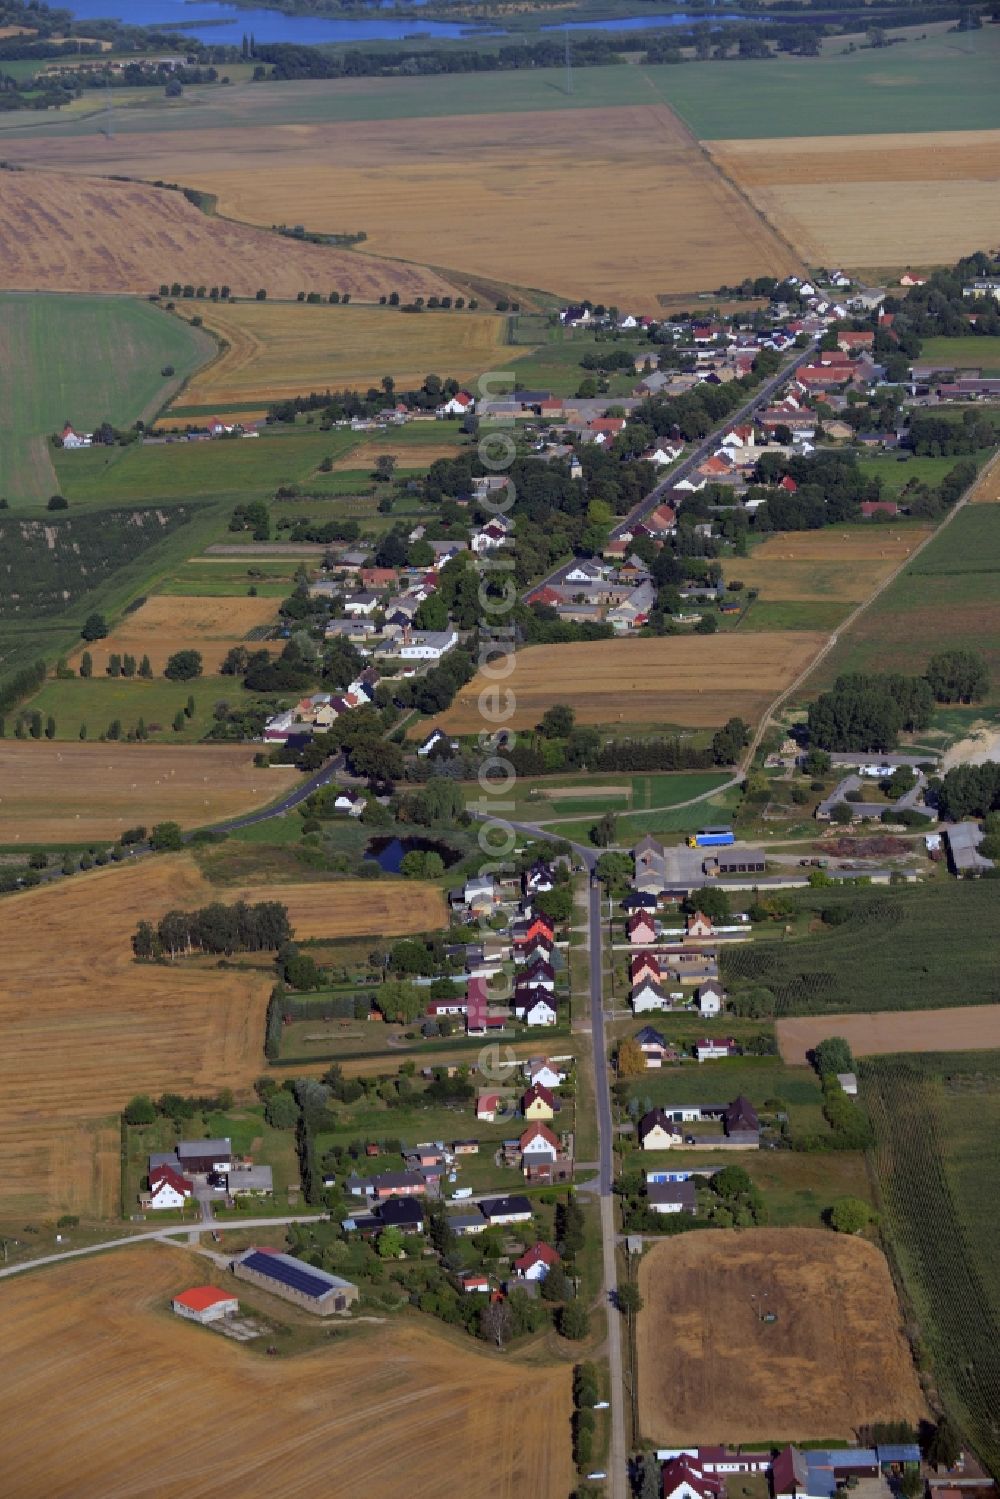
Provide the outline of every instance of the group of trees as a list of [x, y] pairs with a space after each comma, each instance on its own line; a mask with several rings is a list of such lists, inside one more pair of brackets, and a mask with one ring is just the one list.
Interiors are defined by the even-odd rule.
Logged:
[[217, 901], [194, 911], [173, 910], [166, 913], [154, 927], [148, 920], [140, 921], [132, 940], [133, 952], [138, 959], [174, 958], [198, 951], [231, 955], [237, 952], [276, 951], [291, 941], [293, 935], [286, 906], [276, 901], [265, 901], [252, 905], [241, 899], [230, 905]]
[[855, 750], [882, 752], [892, 749], [902, 729], [911, 732], [929, 727], [933, 708], [933, 694], [927, 679], [893, 673], [878, 675], [851, 674], [838, 677], [832, 689], [810, 704], [807, 718], [810, 743], [823, 749], [841, 752]]

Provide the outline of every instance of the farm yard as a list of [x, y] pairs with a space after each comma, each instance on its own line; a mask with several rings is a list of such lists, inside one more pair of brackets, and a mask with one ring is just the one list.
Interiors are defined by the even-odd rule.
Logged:
[[[838, 925], [821, 926], [810, 935], [786, 941], [763, 934], [763, 940], [721, 953], [721, 975], [727, 987], [764, 986], [774, 995], [776, 1016], [821, 1015], [825, 1023], [842, 1012], [936, 1010], [975, 1003], [988, 1007], [1000, 1000], [1000, 974], [994, 957], [1000, 934], [1000, 907], [989, 883], [953, 882], [887, 892], [821, 891], [802, 900], [804, 911], [834, 911]], [[909, 1020], [918, 1035], [922, 1017], [913, 1015]]]
[[891, 671], [922, 672], [931, 653], [955, 647], [980, 652], [989, 666], [994, 694], [1000, 686], [1000, 508], [989, 503], [964, 507], [845, 634], [808, 680], [809, 693], [822, 690], [843, 672]]
[[1000, 1122], [1000, 1076], [996, 1052], [884, 1057], [859, 1063], [862, 1094], [877, 1138], [872, 1158], [882, 1200], [884, 1228], [917, 1317], [944, 1399], [989, 1470], [995, 1471], [1000, 1462], [996, 1414], [1000, 1404], [1000, 1284], [995, 1251], [995, 1203], [1000, 1180], [995, 1141]]
[[[396, 289], [401, 296], [450, 294], [454, 289], [439, 275], [423, 268], [283, 238], [269, 231], [205, 215], [179, 193], [146, 185], [47, 171], [4, 172], [0, 176], [0, 207], [8, 231], [0, 245], [0, 285], [11, 290], [30, 290], [150, 294], [164, 282], [230, 286], [235, 296], [254, 296], [262, 286], [272, 298], [295, 298], [300, 290], [348, 292], [358, 300], [373, 300]], [[51, 233], [54, 221], [61, 227], [58, 236]]]
[[497, 364], [507, 321], [498, 315], [451, 311], [409, 317], [395, 308], [263, 303], [254, 301], [199, 309], [207, 328], [227, 344], [219, 358], [200, 371], [185, 388], [182, 405], [223, 410], [246, 402], [268, 403], [313, 390], [377, 386], [384, 375], [391, 374], [400, 389], [418, 386], [431, 370], [446, 378], [468, 379]]
[[277, 618], [277, 601], [272, 598], [249, 597], [177, 596], [158, 594], [146, 599], [137, 610], [126, 615], [106, 638], [86, 644], [73, 660], [76, 665], [84, 647], [91, 652], [95, 675], [104, 673], [110, 654], [134, 654], [137, 660], [148, 654], [154, 675], [161, 675], [169, 656], [182, 649], [193, 649], [202, 653], [204, 670], [208, 674], [216, 673], [230, 648], [236, 643], [249, 642], [249, 649], [261, 649], [261, 637]]
[[[0, 904], [0, 940], [6, 962], [0, 1004], [0, 1215], [56, 1209], [99, 1216], [118, 1211], [118, 1119], [111, 1119], [136, 1092], [206, 1092], [223, 1087], [246, 1090], [263, 1065], [264, 1012], [274, 977], [267, 963], [232, 965], [223, 972], [213, 966], [134, 965], [130, 942], [139, 919], [158, 920], [169, 908], [192, 909], [214, 899], [280, 900], [288, 906], [297, 936], [394, 936], [444, 926], [444, 904], [439, 888], [412, 882], [352, 881], [226, 889], [211, 885], [188, 854], [147, 859], [127, 869], [110, 867], [48, 887], [6, 897]], [[46, 952], [44, 982], [39, 984], [39, 950]]]
[[[713, 140], [708, 148], [715, 165], [743, 188], [768, 221], [775, 224], [807, 262], [869, 268], [944, 264], [1000, 240], [1000, 205], [993, 187], [1000, 170], [1000, 129], [943, 131], [920, 134], [831, 135], [760, 140]], [[937, 205], [934, 215], [922, 211], [929, 198]]]
[[188, 828], [221, 820], [266, 804], [298, 781], [294, 769], [258, 769], [254, 765], [251, 745], [189, 745], [167, 746], [119, 743], [74, 743], [8, 739], [0, 741], [0, 844], [83, 844], [96, 839], [112, 840], [141, 821], [149, 827], [161, 820], [173, 820]]
[[734, 558], [724, 563], [725, 577], [741, 580], [747, 588], [757, 589], [763, 601], [820, 600], [854, 603], [862, 600], [929, 535], [929, 527], [869, 525], [770, 535], [745, 558]]
[[[360, 1471], [371, 1499], [392, 1499], [399, 1493], [400, 1453], [406, 1451], [407, 1491], [417, 1499], [458, 1499], [485, 1490], [504, 1499], [530, 1492], [540, 1499], [561, 1499], [573, 1486], [569, 1436], [571, 1366], [523, 1365], [481, 1353], [409, 1322], [335, 1332], [308, 1357], [269, 1358], [183, 1322], [169, 1312], [169, 1297], [206, 1279], [206, 1261], [165, 1246], [138, 1246], [18, 1279], [5, 1289], [0, 1390], [9, 1424], [5, 1470], [9, 1492], [43, 1491], [54, 1498], [83, 1492], [125, 1499], [149, 1459], [149, 1407], [140, 1394], [154, 1390], [158, 1416], [171, 1432], [172, 1461], [157, 1471], [156, 1490], [165, 1499], [235, 1499], [272, 1490], [347, 1498]], [[302, 1316], [283, 1302], [270, 1317], [301, 1328]], [[85, 1385], [64, 1409], [65, 1390], [85, 1368]], [[254, 1292], [223, 1275], [222, 1280], [252, 1304]], [[60, 1408], [60, 1441], [51, 1441], [52, 1408]]]
[[790, 1065], [803, 1064], [808, 1060], [808, 1052], [831, 1034], [845, 1037], [856, 1057], [867, 1057], [898, 1053], [959, 1052], [1000, 1049], [1000, 1008], [990, 1005], [928, 1010], [916, 1014], [909, 1012], [827, 1015], [820, 1017], [795, 1017], [779, 1019], [776, 1029], [782, 1057]]
[[[903, 1331], [891, 1278], [883, 1254], [871, 1243], [821, 1230], [782, 1228], [745, 1230], [738, 1235], [712, 1229], [660, 1242], [644, 1254], [638, 1276], [644, 1307], [638, 1321], [639, 1426], [642, 1436], [659, 1444], [792, 1440], [813, 1438], [821, 1430], [827, 1438], [851, 1438], [861, 1422], [919, 1419], [926, 1408]], [[753, 1298], [765, 1298], [777, 1321], [762, 1322]]]
[[[545, 709], [558, 702], [572, 706], [580, 722], [589, 724], [718, 727], [735, 714], [754, 724], [776, 695], [800, 673], [824, 643], [823, 635], [789, 632], [738, 636], [726, 635], [629, 639], [530, 647], [516, 653], [514, 669], [503, 685], [516, 696], [516, 710], [506, 724], [514, 729], [537, 724]], [[479, 693], [491, 683], [478, 675], [435, 720], [447, 733], [475, 733], [484, 723], [478, 707]]]
[[[125, 428], [141, 417], [149, 420], [195, 368], [215, 351], [211, 340], [197, 329], [187, 328], [148, 303], [125, 299], [0, 294], [0, 491], [9, 501], [41, 505], [58, 489], [49, 437], [69, 420], [80, 431], [90, 431], [106, 419]], [[160, 371], [171, 366], [175, 373], [167, 378]]]

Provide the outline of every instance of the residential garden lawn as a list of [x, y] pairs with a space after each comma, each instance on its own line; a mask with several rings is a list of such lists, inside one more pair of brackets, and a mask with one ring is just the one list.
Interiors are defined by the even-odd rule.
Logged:
[[980, 369], [984, 377], [1000, 376], [1000, 336], [970, 336], [956, 338], [944, 337], [924, 339], [922, 344], [918, 363], [947, 365], [959, 368]]
[[234, 501], [259, 496], [270, 498], [277, 485], [302, 483], [312, 475], [323, 458], [345, 452], [356, 440], [356, 434], [293, 429], [255, 439], [223, 439], [191, 442], [179, 441], [161, 446], [133, 445], [127, 448], [95, 449], [60, 453], [55, 458], [60, 489], [71, 503], [107, 505], [122, 501], [167, 503], [173, 500], [209, 497], [231, 497]]
[[795, 902], [803, 915], [833, 908], [846, 909], [851, 913], [844, 923], [787, 942], [774, 927], [765, 941], [757, 927], [754, 944], [721, 951], [721, 976], [727, 989], [764, 986], [775, 995], [776, 1015], [923, 1009], [1000, 1002], [1000, 973], [994, 957], [1000, 937], [1000, 905], [990, 883], [961, 881], [910, 888], [861, 891], [831, 888], [801, 893]]
[[[24, 704], [26, 710], [55, 718], [57, 740], [79, 740], [81, 725], [86, 725], [88, 740], [98, 740], [115, 718], [121, 722], [123, 739], [143, 718], [151, 742], [189, 744], [200, 741], [213, 724], [213, 707], [224, 700], [234, 707], [253, 700], [253, 695], [246, 693], [239, 678], [202, 677], [189, 682], [173, 682], [163, 678], [115, 678], [97, 676], [90, 678], [49, 678], [37, 695]], [[185, 708], [189, 696], [194, 696], [195, 710], [178, 732], [171, 727], [176, 714]]]
[[[768, 1226], [819, 1228], [826, 1226], [826, 1213], [839, 1198], [851, 1196], [873, 1204], [873, 1193], [863, 1153], [852, 1151], [799, 1152], [788, 1150], [765, 1150], [740, 1154], [737, 1162], [747, 1172], [764, 1196]], [[669, 1154], [669, 1168], [723, 1167], [734, 1164], [734, 1157], [728, 1153], [713, 1155], [707, 1151], [686, 1151], [673, 1149]], [[630, 1165], [640, 1168], [639, 1155], [632, 1155]], [[656, 1161], [666, 1161], [664, 1156], [655, 1156]]]
[[845, 672], [898, 671], [922, 674], [932, 653], [959, 647], [975, 651], [985, 659], [990, 669], [992, 702], [1000, 693], [1000, 507], [987, 504], [965, 506], [844, 635], [805, 684], [811, 696]]
[[[814, 1133], [825, 1129], [821, 1111], [821, 1093], [817, 1076], [811, 1068], [787, 1066], [779, 1057], [743, 1057], [716, 1060], [710, 1063], [675, 1066], [647, 1072], [644, 1076], [629, 1080], [629, 1095], [640, 1101], [643, 1107], [703, 1103], [727, 1103], [744, 1094], [759, 1111], [767, 1101], [781, 1099], [787, 1108], [793, 1133]], [[642, 1017], [659, 1030], [661, 1016]]]
[[994, 1144], [1000, 1123], [1000, 1053], [882, 1056], [859, 1063], [862, 1096], [875, 1128], [876, 1144], [871, 1157], [882, 1201], [883, 1226], [932, 1361], [935, 1379], [947, 1404], [990, 1471], [1000, 1466], [1000, 1440], [995, 1419], [1000, 1400], [1000, 1280], [991, 1207], [1000, 1188], [1000, 1162]]
[[[138, 418], [150, 419], [189, 375], [215, 351], [211, 340], [198, 330], [187, 327], [147, 302], [126, 298], [0, 293], [0, 493], [16, 504], [43, 504], [58, 489], [49, 437], [68, 421], [80, 432], [90, 432], [104, 420], [123, 428]], [[161, 372], [169, 365], [175, 370], [169, 377]]]

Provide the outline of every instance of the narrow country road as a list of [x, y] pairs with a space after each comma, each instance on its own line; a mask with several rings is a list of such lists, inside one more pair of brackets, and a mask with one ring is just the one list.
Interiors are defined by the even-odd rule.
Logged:
[[[75, 1249], [71, 1249], [0, 1268], [0, 1278], [9, 1277], [35, 1269], [129, 1245], [146, 1242], [178, 1242], [172, 1237], [177, 1234], [189, 1235], [199, 1231], [197, 1225], [165, 1225], [160, 1228]], [[324, 1221], [325, 1214], [305, 1214], [234, 1221], [222, 1223], [215, 1219], [215, 1226], [220, 1232], [229, 1229], [251, 1229], [311, 1222]]]

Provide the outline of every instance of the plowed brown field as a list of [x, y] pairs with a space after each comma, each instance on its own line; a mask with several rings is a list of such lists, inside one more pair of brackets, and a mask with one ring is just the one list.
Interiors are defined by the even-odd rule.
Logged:
[[777, 1033], [782, 1057], [791, 1064], [804, 1064], [808, 1061], [807, 1053], [826, 1037], [833, 1035], [844, 1037], [858, 1057], [911, 1052], [933, 1052], [991, 1050], [1000, 1047], [1000, 1007], [987, 1005], [950, 1008], [936, 1011], [888, 1012], [836, 1015], [821, 1017], [791, 1017], [777, 1021]]
[[[101, 170], [174, 181], [217, 194], [220, 213], [251, 224], [302, 223], [317, 231], [365, 230], [364, 253], [345, 258], [362, 267], [370, 250], [527, 287], [531, 286], [656, 313], [659, 294], [687, 294], [758, 275], [782, 275], [802, 268], [791, 251], [719, 173], [674, 113], [664, 105], [438, 118], [283, 124], [269, 129], [266, 144], [254, 128], [132, 133], [110, 140], [83, 137], [9, 142], [13, 159], [92, 172], [99, 145]], [[158, 263], [151, 280], [193, 279]], [[581, 206], [581, 183], [601, 212], [586, 216]], [[246, 279], [199, 271], [200, 280]], [[407, 269], [402, 267], [395, 283], [402, 294]]]
[[[707, 727], [720, 725], [734, 714], [753, 724], [781, 689], [790, 684], [826, 642], [817, 632], [761, 632], [757, 634], [648, 638], [530, 647], [516, 653], [513, 673], [500, 684], [479, 674], [458, 695], [450, 708], [434, 720], [448, 733], [470, 734], [490, 725], [479, 706], [479, 692], [500, 692], [500, 710], [504, 712], [505, 693], [511, 692], [515, 709], [503, 726], [516, 729], [533, 726], [553, 703], [569, 703], [582, 723], [656, 724]], [[415, 725], [414, 738], [423, 731]]]
[[[91, 654], [95, 675], [103, 675], [110, 654], [149, 655], [154, 675], [161, 675], [169, 655], [184, 649], [194, 649], [202, 653], [204, 670], [208, 675], [217, 672], [231, 645], [247, 641], [251, 631], [274, 622], [278, 615], [278, 601], [274, 599], [234, 596], [228, 597], [153, 595], [137, 610], [125, 616], [107, 638], [87, 644], [86, 648]], [[259, 641], [248, 644], [250, 649], [263, 649]], [[73, 659], [75, 665], [82, 653], [82, 648]]]
[[[136, 183], [43, 171], [0, 172], [0, 286], [15, 290], [30, 290], [150, 293], [166, 282], [230, 286], [236, 296], [252, 296], [263, 287], [271, 297], [295, 298], [299, 291], [348, 291], [357, 300], [375, 300], [397, 290], [404, 301], [417, 294], [447, 294], [453, 290], [441, 277], [419, 266], [389, 262], [373, 256], [288, 240], [267, 231], [205, 215], [179, 193]], [[250, 177], [259, 183], [264, 180], [257, 170]]]
[[[483, 1492], [500, 1499], [563, 1499], [574, 1485], [569, 1436], [571, 1367], [527, 1366], [487, 1355], [413, 1322], [362, 1330], [306, 1356], [274, 1360], [171, 1315], [168, 1299], [182, 1289], [217, 1278], [203, 1258], [150, 1244], [26, 1275], [5, 1286], [0, 1348], [0, 1397], [5, 1413], [4, 1487], [10, 1495], [46, 1494], [47, 1499], [136, 1499], [154, 1492], [161, 1499], [255, 1499], [274, 1493], [289, 1499], [348, 1499], [362, 1489], [369, 1499], [397, 1499], [402, 1470], [409, 1499], [464, 1499]], [[155, 1425], [170, 1433], [170, 1461], [151, 1456], [151, 1408]], [[223, 1278], [243, 1298], [246, 1285]]]
[[[808, 1438], [821, 1430], [829, 1438], [852, 1438], [860, 1423], [920, 1419], [925, 1409], [886, 1261], [879, 1249], [864, 1241], [823, 1231], [782, 1228], [741, 1232], [707, 1231], [657, 1243], [640, 1262], [639, 1283], [645, 1305], [638, 1322], [639, 1422], [642, 1435], [662, 1445], [696, 1443]], [[777, 1315], [774, 1323], [761, 1322], [756, 1308], [762, 1304]]]
[[230, 745], [166, 746], [119, 743], [65, 743], [10, 739], [0, 741], [0, 842], [78, 843], [118, 837], [125, 828], [169, 819], [189, 828], [223, 819], [268, 803], [295, 782], [295, 771], [255, 768], [251, 747]]
[[[3, 954], [3, 981], [0, 985], [0, 1212], [71, 1211], [103, 1215], [118, 1208], [118, 1131], [106, 1123], [135, 1092], [207, 1092], [223, 1086], [246, 1088], [262, 1067], [264, 1013], [271, 984], [266, 972], [134, 963], [129, 942], [139, 919], [156, 920], [170, 908], [190, 909], [220, 897], [187, 854], [149, 858], [129, 868], [107, 868], [46, 888], [5, 898], [0, 904], [0, 950]], [[277, 899], [287, 904], [298, 935], [398, 935], [444, 925], [445, 913], [440, 890], [416, 882], [346, 882], [317, 885], [268, 886], [221, 891], [221, 899]]]
[[918, 266], [947, 261], [1000, 241], [1000, 197], [995, 190], [1000, 171], [1000, 131], [957, 131], [952, 132], [712, 141], [706, 144], [713, 158], [809, 261], [864, 267]]

